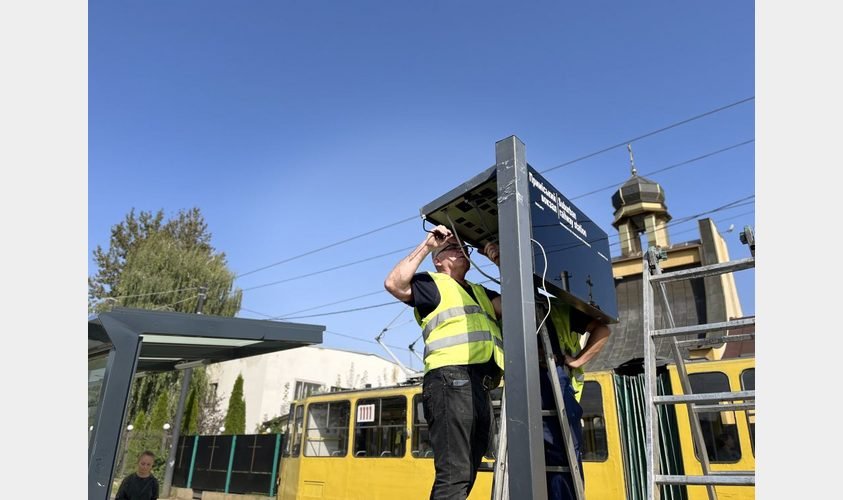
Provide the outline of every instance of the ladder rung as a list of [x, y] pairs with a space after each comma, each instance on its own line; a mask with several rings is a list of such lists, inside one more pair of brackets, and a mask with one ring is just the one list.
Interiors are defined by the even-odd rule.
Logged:
[[752, 402], [734, 403], [707, 405], [694, 405], [693, 408], [697, 413], [711, 412], [730, 411], [751, 410], [755, 409], [755, 403], [753, 400]]
[[753, 268], [755, 263], [754, 257], [743, 259], [723, 263], [719, 263], [695, 268], [653, 275], [649, 278], [651, 282], [666, 282], [697, 278], [722, 274]]
[[711, 403], [717, 403], [721, 401], [750, 400], [755, 400], [755, 390], [750, 391], [743, 391], [727, 392], [709, 393], [682, 395], [660, 396], [655, 396], [653, 399], [654, 404], [671, 404], [694, 403], [702, 404]]
[[555, 410], [541, 410], [541, 413], [542, 417], [551, 416], [555, 416], [557, 415], [557, 411]]
[[546, 466], [546, 471], [549, 472], [560, 472], [567, 473], [571, 472], [569, 467], [561, 466]]
[[749, 334], [731, 335], [720, 336], [701, 339], [696, 339], [677, 341], [675, 344], [681, 348], [699, 348], [712, 346], [722, 344], [728, 342], [734, 342], [752, 340], [755, 338], [755, 333], [747, 333]]
[[702, 476], [674, 475], [655, 475], [655, 482], [660, 484], [718, 485], [755, 486], [755, 475], [716, 475], [715, 474]]
[[[745, 318], [723, 322], [711, 323], [672, 328], [654, 330], [651, 334], [652, 337], [664, 337], [703, 333], [714, 331], [724, 330], [753, 325], [755, 324], [755, 317], [750, 318]], [[730, 336], [724, 336], [721, 338], [726, 338]]]

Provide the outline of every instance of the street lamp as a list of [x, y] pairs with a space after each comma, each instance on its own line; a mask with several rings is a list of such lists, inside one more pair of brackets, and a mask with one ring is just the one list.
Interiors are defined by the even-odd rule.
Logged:
[[121, 476], [125, 475], [126, 464], [128, 460], [130, 433], [134, 428], [133, 424], [129, 424], [126, 428], [126, 434], [123, 452], [121, 468]]
[[166, 449], [166, 444], [167, 432], [170, 428], [171, 427], [169, 423], [164, 423], [162, 428], [163, 428], [161, 444], [161, 452], [163, 457], [164, 452]]

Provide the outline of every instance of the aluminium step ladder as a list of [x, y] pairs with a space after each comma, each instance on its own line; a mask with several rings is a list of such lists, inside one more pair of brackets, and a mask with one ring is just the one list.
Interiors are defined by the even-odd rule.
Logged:
[[[546, 472], [570, 473], [574, 484], [574, 490], [577, 500], [584, 500], [584, 486], [579, 464], [573, 444], [573, 439], [567, 415], [561, 386], [555, 370], [557, 366], [553, 358], [553, 353], [545, 320], [549, 320], [549, 311], [541, 311], [542, 315], [536, 320], [540, 321], [539, 335], [543, 348], [545, 360], [554, 398], [555, 410], [542, 410], [542, 416], [557, 416], [562, 432], [569, 466], [546, 466]], [[506, 423], [506, 388], [504, 384], [501, 398], [500, 427], [498, 435], [498, 441], [493, 474], [492, 500], [510, 500], [508, 484], [508, 461]], [[543, 305], [537, 303], [537, 315]]]
[[[748, 225], [741, 235], [741, 242], [750, 246], [752, 257], [743, 259], [666, 273], [662, 272], [659, 262], [667, 257], [659, 247], [649, 247], [643, 263], [643, 327], [645, 338], [644, 356], [645, 362], [645, 402], [646, 418], [645, 449], [647, 469], [647, 500], [660, 499], [659, 485], [705, 485], [710, 500], [717, 500], [715, 485], [743, 486], [755, 486], [755, 471], [712, 472], [699, 417], [700, 413], [730, 410], [755, 410], [755, 390], [697, 394], [693, 393], [681, 349], [705, 347], [731, 342], [755, 339], [755, 334], [725, 335], [716, 338], [680, 340], [676, 337], [755, 325], [755, 317], [721, 322], [681, 327], [676, 327], [669, 303], [665, 285], [669, 282], [717, 275], [753, 268], [755, 264], [754, 238]], [[692, 437], [704, 475], [660, 475], [658, 434], [659, 422], [656, 407], [660, 404], [687, 404]], [[670, 338], [672, 353], [684, 395], [656, 396], [656, 348], [655, 341], [659, 338]], [[664, 329], [655, 329], [655, 306], [654, 289], [658, 289], [668, 327]]]

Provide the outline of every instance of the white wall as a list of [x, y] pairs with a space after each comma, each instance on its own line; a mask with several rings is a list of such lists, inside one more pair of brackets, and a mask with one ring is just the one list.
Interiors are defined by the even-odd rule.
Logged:
[[218, 383], [217, 394], [222, 397], [221, 408], [223, 414], [227, 410], [229, 397], [238, 374], [242, 374], [244, 381], [244, 394], [246, 405], [246, 433], [256, 432], [256, 426], [269, 419], [286, 414], [293, 399], [297, 380], [325, 385], [326, 389], [338, 385], [345, 388], [362, 388], [368, 383], [375, 387], [393, 385], [404, 381], [407, 377], [397, 364], [375, 355], [320, 347], [309, 346], [208, 365], [209, 383]]

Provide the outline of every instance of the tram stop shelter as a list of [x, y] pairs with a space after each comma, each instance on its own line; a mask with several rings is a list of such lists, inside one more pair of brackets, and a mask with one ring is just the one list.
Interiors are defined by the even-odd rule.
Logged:
[[125, 308], [117, 308], [100, 314], [88, 320], [88, 412], [89, 434], [88, 463], [88, 500], [108, 500], [110, 492], [121, 433], [124, 427], [131, 386], [134, 376], [144, 373], [189, 369], [196, 366], [274, 352], [321, 343], [325, 326], [316, 325]]

